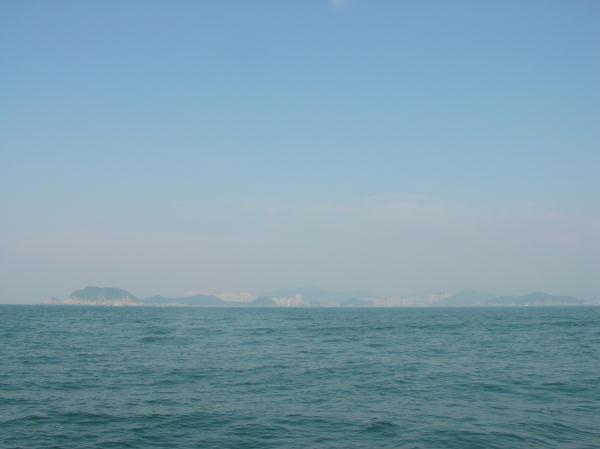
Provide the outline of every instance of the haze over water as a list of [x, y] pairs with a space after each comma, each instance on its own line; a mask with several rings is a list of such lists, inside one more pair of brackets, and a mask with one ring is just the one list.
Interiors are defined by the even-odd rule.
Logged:
[[130, 309], [85, 307], [1, 306], [0, 311], [0, 448], [34, 447], [87, 448], [341, 448], [591, 448], [598, 448], [600, 405], [600, 308], [404, 309], [314, 309], [140, 308]]

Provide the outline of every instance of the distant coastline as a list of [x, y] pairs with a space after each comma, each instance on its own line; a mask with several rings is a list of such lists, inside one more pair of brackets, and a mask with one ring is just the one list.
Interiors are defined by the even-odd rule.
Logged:
[[178, 297], [167, 297], [159, 295], [144, 298], [136, 296], [124, 289], [113, 287], [99, 287], [89, 286], [71, 293], [66, 299], [52, 297], [42, 302], [46, 305], [101, 306], [112, 307], [296, 307], [469, 307], [531, 307], [600, 305], [600, 302], [581, 299], [565, 295], [555, 295], [543, 292], [537, 292], [520, 295], [498, 295], [467, 290], [456, 293], [448, 293], [424, 295], [416, 295], [398, 298], [389, 298], [376, 296], [364, 291], [329, 291], [314, 287], [305, 287], [277, 290], [257, 295], [247, 294], [196, 294]]

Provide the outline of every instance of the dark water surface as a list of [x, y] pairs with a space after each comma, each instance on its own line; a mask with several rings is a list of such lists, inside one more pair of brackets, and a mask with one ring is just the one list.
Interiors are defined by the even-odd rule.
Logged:
[[505, 448], [600, 448], [600, 308], [440, 309], [330, 309], [86, 308], [82, 307], [0, 306], [0, 448]]

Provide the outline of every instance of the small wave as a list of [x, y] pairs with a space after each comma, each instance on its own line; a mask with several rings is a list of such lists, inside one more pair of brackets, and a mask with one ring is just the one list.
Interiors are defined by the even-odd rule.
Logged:
[[171, 340], [171, 338], [170, 337], [158, 336], [147, 336], [139, 339], [139, 342], [144, 343], [160, 343]]

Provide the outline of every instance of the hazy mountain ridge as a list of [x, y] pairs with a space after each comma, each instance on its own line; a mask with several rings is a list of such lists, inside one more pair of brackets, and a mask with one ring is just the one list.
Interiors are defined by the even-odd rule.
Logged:
[[96, 305], [119, 306], [130, 306], [137, 305], [140, 300], [128, 291], [119, 288], [109, 287], [99, 287], [89, 286], [82, 289], [74, 291], [69, 297], [62, 302], [62, 304], [71, 305]]
[[197, 294], [192, 296], [169, 298], [158, 295], [148, 298], [141, 299], [141, 305], [152, 306], [207, 306], [222, 306], [231, 304], [213, 295], [207, 295]]
[[169, 306], [212, 307], [233, 306], [242, 307], [315, 307], [322, 306], [335, 307], [339, 306], [350, 307], [366, 307], [375, 305], [374, 296], [364, 291], [351, 291], [343, 292], [323, 290], [317, 287], [302, 287], [276, 290], [260, 295], [249, 301], [243, 302], [223, 299], [215, 295], [201, 294], [179, 297], [167, 297], [159, 295], [144, 298], [140, 298], [123, 289], [111, 287], [90, 287], [74, 291], [68, 298], [62, 301], [53, 297], [44, 302], [50, 305], [81, 305], [104, 306], [142, 306], [165, 307]]
[[518, 306], [556, 306], [579, 305], [585, 305], [590, 303], [581, 299], [565, 295], [554, 295], [543, 292], [535, 292], [523, 295], [497, 295], [467, 290], [453, 295], [443, 299], [433, 304], [435, 306], [462, 307]]
[[82, 289], [74, 291], [69, 297], [63, 300], [52, 297], [43, 303], [50, 305], [128, 306], [173, 307], [180, 306], [193, 307], [329, 307], [515, 307], [600, 305], [600, 304], [565, 295], [554, 295], [543, 292], [537, 292], [521, 295], [498, 295], [468, 290], [452, 294], [423, 295], [398, 301], [394, 301], [372, 295], [364, 291], [329, 291], [314, 287], [302, 287], [276, 290], [262, 294], [252, 300], [244, 302], [226, 300], [216, 295], [206, 294], [197, 294], [179, 297], [167, 297], [159, 295], [144, 298], [140, 298], [125, 290], [113, 287], [99, 287], [89, 286]]

